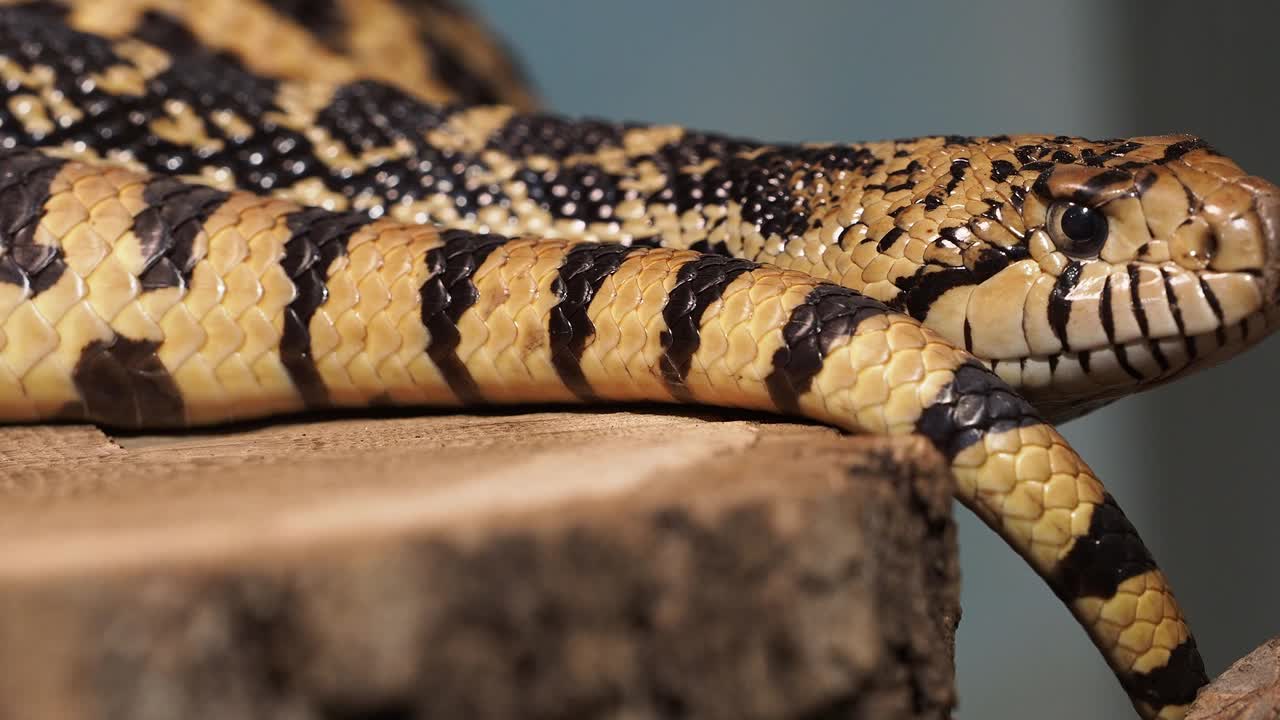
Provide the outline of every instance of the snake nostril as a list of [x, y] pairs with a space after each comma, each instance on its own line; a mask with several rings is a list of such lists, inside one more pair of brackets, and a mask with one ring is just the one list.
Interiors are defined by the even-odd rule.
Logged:
[[1262, 237], [1262, 278], [1264, 285], [1264, 296], [1267, 302], [1273, 305], [1280, 305], [1280, 187], [1256, 177], [1242, 178], [1241, 185], [1251, 191], [1254, 197], [1254, 207], [1258, 215]]

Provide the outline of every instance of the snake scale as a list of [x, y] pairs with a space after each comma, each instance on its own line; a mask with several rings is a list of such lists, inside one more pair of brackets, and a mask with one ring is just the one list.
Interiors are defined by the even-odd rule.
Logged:
[[1272, 329], [1280, 281], [1280, 192], [1195, 138], [930, 137], [862, 144], [768, 145], [675, 127], [572, 120], [535, 112], [513, 64], [476, 23], [448, 3], [381, 0], [154, 0], [8, 3], [0, 11], [0, 421], [84, 420], [127, 429], [211, 424], [335, 406], [645, 401], [713, 404], [799, 415], [853, 432], [924, 435], [952, 465], [959, 497], [1034, 567], [1086, 628], [1143, 717], [1179, 718], [1206, 680], [1203, 662], [1166, 579], [1110, 494], [1051, 424], [1239, 352]]

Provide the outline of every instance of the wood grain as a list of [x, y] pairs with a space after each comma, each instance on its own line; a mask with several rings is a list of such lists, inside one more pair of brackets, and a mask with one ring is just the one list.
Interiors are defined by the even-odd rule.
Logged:
[[721, 414], [654, 412], [581, 412], [316, 418], [207, 432], [120, 437], [86, 426], [0, 427], [0, 718], [251, 718], [568, 717], [659, 718], [946, 717], [953, 703], [951, 641], [959, 609], [950, 480], [940, 459], [920, 441], [845, 437], [825, 428]]
[[1235, 663], [1201, 691], [1186, 720], [1275, 720], [1280, 717], [1280, 637], [1272, 639]]

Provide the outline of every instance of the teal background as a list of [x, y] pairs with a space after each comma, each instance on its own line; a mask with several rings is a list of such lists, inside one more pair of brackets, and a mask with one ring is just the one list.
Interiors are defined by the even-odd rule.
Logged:
[[[1119, 2], [896, 2], [892, 3], [645, 0], [632, 3], [472, 0], [518, 52], [550, 107], [570, 114], [678, 123], [772, 140], [861, 140], [935, 133], [988, 134], [1023, 132], [1107, 136], [1187, 132], [1201, 134], [1255, 173], [1280, 181], [1274, 28], [1280, 27], [1280, 6], [1275, 3]], [[1280, 487], [1272, 461], [1280, 384], [1270, 374], [1280, 358], [1280, 345], [1273, 341], [1222, 367], [1117, 404], [1066, 426], [1063, 430], [1117, 496], [1172, 579], [1196, 630], [1212, 674], [1280, 630], [1280, 585], [1274, 572]], [[965, 615], [959, 632], [960, 718], [1132, 718], [1128, 703], [1090, 643], [1040, 581], [986, 529], [960, 508]]]

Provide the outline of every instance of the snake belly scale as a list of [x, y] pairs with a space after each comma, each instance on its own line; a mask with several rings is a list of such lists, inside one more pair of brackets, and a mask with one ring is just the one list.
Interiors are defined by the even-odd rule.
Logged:
[[1081, 621], [1144, 717], [1179, 718], [1207, 678], [1194, 641], [1166, 579], [1113, 498], [1051, 424], [1219, 360], [1262, 338], [1274, 324], [1280, 249], [1280, 193], [1195, 138], [939, 137], [845, 145], [769, 145], [677, 128], [569, 120], [533, 112], [513, 66], [464, 14], [439, 2], [79, 2], [8, 2], [0, 13], [0, 421], [79, 419], [130, 429], [211, 424], [326, 407], [624, 401], [701, 403], [795, 414], [855, 432], [924, 435], [952, 465], [958, 497], [1027, 560]]

